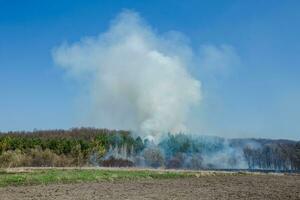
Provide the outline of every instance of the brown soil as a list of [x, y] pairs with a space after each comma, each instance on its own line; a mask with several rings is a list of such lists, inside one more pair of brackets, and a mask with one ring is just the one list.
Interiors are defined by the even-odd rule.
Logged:
[[85, 200], [108, 199], [129, 199], [133, 200], [142, 199], [176, 199], [180, 200], [187, 199], [226, 199], [230, 200], [239, 199], [281, 199], [296, 199], [300, 200], [300, 175], [242, 175], [240, 176], [228, 175], [226, 176], [202, 176], [198, 178], [169, 179], [159, 180], [129, 180], [92, 183], [58, 184], [28, 186], [8, 187], [0, 188], [0, 199], [3, 200], [52, 200], [56, 199], [63, 200]]

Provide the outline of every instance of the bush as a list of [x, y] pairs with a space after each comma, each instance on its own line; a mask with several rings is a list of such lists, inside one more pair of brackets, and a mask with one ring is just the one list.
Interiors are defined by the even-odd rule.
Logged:
[[171, 158], [170, 161], [169, 159], [166, 165], [167, 168], [172, 169], [177, 169], [182, 167], [182, 162], [179, 158], [173, 157], [175, 158]]
[[143, 156], [142, 156], [136, 155], [138, 156], [134, 156], [134, 162], [135, 166], [145, 167], [145, 160]]
[[133, 167], [134, 165], [135, 164], [131, 161], [127, 159], [118, 158], [118, 159], [111, 156], [107, 159], [102, 161], [101, 164], [102, 166], [107, 167]]
[[0, 167], [7, 168], [11, 167], [15, 167], [24, 166], [26, 163], [26, 156], [19, 150], [15, 150], [17, 151], [7, 151], [3, 152], [0, 156]]
[[174, 168], [174, 169], [183, 167], [183, 165], [185, 161], [187, 158], [186, 154], [184, 153], [182, 153], [178, 152], [167, 161], [167, 168]]
[[60, 166], [64, 166], [64, 164], [67, 164], [63, 161], [64, 156], [60, 156], [48, 149], [47, 149], [43, 151], [40, 149], [31, 149], [28, 154], [27, 156], [30, 161], [27, 165], [35, 167], [49, 167]]
[[31, 149], [26, 152], [27, 153], [22, 153], [20, 150], [10, 151], [3, 152], [0, 156], [0, 167], [4, 168], [17, 167], [61, 167], [73, 165], [71, 164], [74, 163], [74, 159], [70, 157], [66, 157], [65, 155], [58, 155], [48, 149], [44, 150], [37, 148], [35, 149]]
[[146, 165], [152, 167], [156, 168], [160, 167], [164, 165], [164, 159], [163, 155], [159, 149], [157, 148], [153, 148], [154, 147], [150, 148], [146, 148], [144, 151], [144, 157]]
[[191, 169], [201, 169], [203, 168], [202, 163], [202, 157], [198, 155], [199, 156], [195, 155], [192, 155], [194, 156], [191, 156], [187, 159], [186, 160], [185, 167]]

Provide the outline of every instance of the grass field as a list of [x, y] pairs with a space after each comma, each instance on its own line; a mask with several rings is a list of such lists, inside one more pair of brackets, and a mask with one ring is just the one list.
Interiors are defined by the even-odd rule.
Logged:
[[23, 199], [26, 200], [38, 199], [45, 200], [70, 199], [76, 200], [89, 199], [163, 199], [250, 199], [300, 199], [300, 176], [296, 174], [286, 174], [237, 172], [215, 171], [190, 171], [180, 170], [150, 169], [122, 168], [12, 168], [0, 170], [0, 199], [7, 200]]
[[17, 199], [30, 200], [34, 199], [47, 200], [59, 200], [67, 199], [78, 200], [87, 199], [91, 200], [102, 199], [131, 199], [135, 200], [142, 199], [222, 199], [230, 200], [235, 199], [300, 199], [300, 174], [264, 173], [214, 171], [196, 171], [153, 169], [121, 168], [86, 168], [18, 168], [0, 169], [0, 200], [13, 200]]
[[8, 186], [13, 185], [29, 185], [38, 184], [61, 183], [71, 183], [84, 182], [108, 180], [109, 181], [123, 179], [127, 180], [130, 179], [160, 179], [177, 178], [192, 177], [199, 176], [199, 173], [192, 172], [174, 171], [152, 170], [137, 170], [115, 169], [111, 170], [107, 169], [74, 169], [32, 169], [22, 170], [18, 169], [2, 170], [0, 172], [0, 187]]

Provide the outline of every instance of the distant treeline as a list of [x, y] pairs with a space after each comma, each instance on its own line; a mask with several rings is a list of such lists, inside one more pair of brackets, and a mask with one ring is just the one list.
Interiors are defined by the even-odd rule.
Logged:
[[300, 170], [300, 142], [284, 141], [285, 140], [270, 141], [266, 143], [260, 140], [256, 140], [260, 145], [260, 147], [256, 148], [251, 147], [251, 145], [247, 145], [243, 147], [243, 152], [249, 169], [262, 169], [285, 170]]
[[134, 149], [136, 153], [142, 150], [144, 145], [142, 140], [139, 138], [134, 139], [128, 131], [119, 131], [103, 129], [83, 128], [67, 130], [45, 130], [29, 132], [16, 132], [0, 133], [0, 167], [34, 166], [79, 166], [93, 164], [92, 162], [97, 162], [106, 155], [110, 148], [114, 147], [129, 146]]
[[0, 167], [39, 166], [86, 166], [90, 165], [109, 166], [138, 166], [176, 168], [201, 169], [219, 169], [223, 168], [230, 169], [242, 168], [251, 169], [290, 170], [300, 170], [300, 142], [288, 140], [250, 139], [226, 139], [218, 137], [200, 136], [193, 136], [182, 134], [168, 134], [163, 138], [159, 144], [155, 144], [148, 140], [143, 140], [139, 137], [134, 137], [127, 131], [120, 131], [103, 129], [87, 128], [78, 128], [67, 130], [48, 130], [28, 132], [14, 132], [0, 133]]

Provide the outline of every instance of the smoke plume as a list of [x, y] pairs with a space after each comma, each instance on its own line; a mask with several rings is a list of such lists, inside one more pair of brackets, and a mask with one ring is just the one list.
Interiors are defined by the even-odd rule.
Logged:
[[174, 32], [160, 34], [154, 31], [137, 13], [130, 11], [124, 11], [112, 21], [108, 30], [95, 37], [86, 37], [73, 44], [63, 44], [53, 50], [53, 57], [56, 64], [66, 70], [73, 78], [87, 86], [90, 100], [90, 113], [89, 124], [100, 127], [119, 129], [127, 129], [138, 132], [143, 137], [149, 136], [158, 139], [163, 133], [172, 132], [181, 132], [187, 130], [185, 123], [189, 116], [189, 111], [201, 101], [201, 83], [190, 74], [188, 69], [193, 53], [188, 43], [181, 34]]

